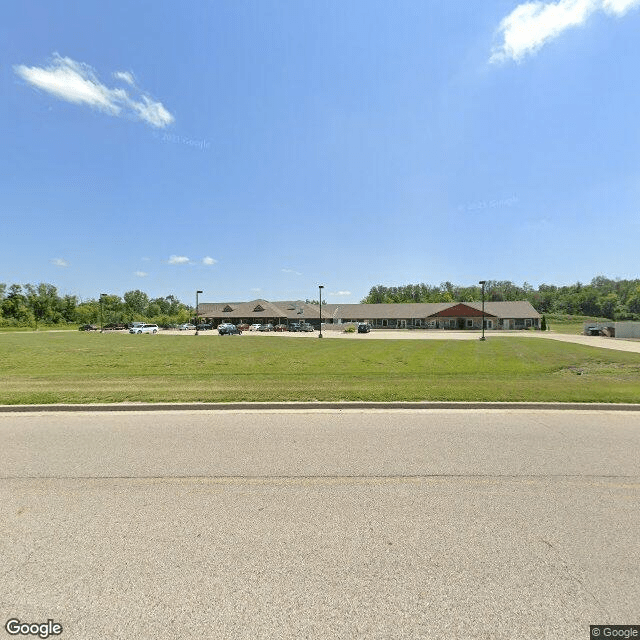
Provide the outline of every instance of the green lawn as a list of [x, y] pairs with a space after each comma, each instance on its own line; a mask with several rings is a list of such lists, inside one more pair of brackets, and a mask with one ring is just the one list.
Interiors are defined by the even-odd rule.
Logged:
[[640, 402], [640, 355], [558, 342], [514, 337], [491, 337], [487, 341], [409, 340], [313, 340], [283, 336], [273, 337], [164, 336], [68, 332], [0, 334], [0, 404], [128, 402], [179, 402], [359, 400], [370, 401], [408, 400], [499, 401]]

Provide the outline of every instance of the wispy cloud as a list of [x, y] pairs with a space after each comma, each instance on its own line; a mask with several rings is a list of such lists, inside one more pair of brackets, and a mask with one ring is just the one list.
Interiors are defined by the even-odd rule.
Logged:
[[172, 265], [176, 265], [187, 264], [190, 262], [189, 258], [185, 256], [171, 255], [168, 261], [168, 264]]
[[[84, 104], [112, 116], [130, 116], [137, 117], [153, 127], [164, 128], [175, 120], [160, 102], [152, 100], [148, 95], [142, 93], [136, 98], [131, 97], [126, 90], [119, 88], [110, 89], [100, 81], [92, 68], [87, 64], [75, 61], [67, 57], [62, 57], [56, 53], [49, 65], [41, 67], [29, 67], [25, 65], [15, 65], [14, 70], [17, 75], [36, 88], [45, 91], [58, 98], [76, 104]], [[116, 77], [135, 88], [134, 76], [128, 72], [115, 72]]]
[[51, 264], [52, 264], [59, 267], [65, 268], [69, 266], [69, 264], [65, 259], [61, 258], [55, 258], [50, 260]]
[[350, 296], [352, 292], [348, 291], [338, 291], [336, 292], [330, 292], [329, 295], [336, 296]]
[[123, 81], [133, 87], [135, 86], [135, 78], [131, 72], [124, 71], [124, 72], [120, 71], [118, 72], [114, 72], [113, 75], [115, 78]]
[[202, 263], [205, 265], [213, 265], [217, 263], [219, 261], [211, 257], [207, 256], [202, 259]]
[[135, 274], [138, 277], [143, 278], [148, 276], [149, 275], [147, 272], [141, 271], [136, 271]]
[[282, 268], [281, 271], [284, 273], [294, 274], [295, 275], [300, 276], [303, 274], [301, 273], [291, 269]]
[[568, 29], [584, 25], [591, 15], [598, 11], [603, 11], [620, 17], [632, 9], [640, 5], [640, 0], [560, 0], [556, 3], [535, 1], [522, 3], [501, 21], [497, 33], [502, 41], [493, 51], [490, 60], [493, 64], [511, 59], [518, 62], [528, 55], [535, 53], [547, 43], [556, 38]]

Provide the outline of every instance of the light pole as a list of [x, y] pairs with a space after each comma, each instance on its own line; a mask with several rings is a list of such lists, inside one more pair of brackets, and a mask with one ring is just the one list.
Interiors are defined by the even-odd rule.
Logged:
[[198, 305], [199, 307], [198, 300], [198, 295], [204, 292], [200, 290], [196, 290], [196, 299], [195, 316], [195, 320], [196, 328], [195, 335], [199, 335], [198, 330]]
[[323, 338], [322, 331], [322, 319], [323, 321], [322, 314], [322, 290], [324, 287], [323, 285], [319, 285], [319, 299], [320, 321], [320, 329], [319, 338]]
[[485, 330], [485, 306], [484, 308], [485, 300], [485, 286], [486, 282], [487, 281], [483, 280], [478, 282], [482, 287], [482, 337], [479, 339], [484, 342], [485, 338], [484, 332]]
[[100, 332], [103, 333], [103, 298], [108, 294], [102, 293], [100, 295]]

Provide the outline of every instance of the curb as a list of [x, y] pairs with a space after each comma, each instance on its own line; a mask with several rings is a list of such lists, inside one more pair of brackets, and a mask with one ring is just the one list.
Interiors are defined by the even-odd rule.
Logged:
[[0, 413], [51, 412], [108, 412], [127, 411], [131, 412], [152, 411], [267, 411], [290, 410], [308, 411], [313, 410], [340, 410], [351, 409], [366, 410], [373, 409], [386, 410], [390, 409], [423, 410], [541, 410], [632, 411], [640, 412], [640, 404], [590, 403], [485, 402], [264, 402], [239, 402], [235, 403], [129, 403], [107, 404], [58, 404], [36, 405], [0, 405]]

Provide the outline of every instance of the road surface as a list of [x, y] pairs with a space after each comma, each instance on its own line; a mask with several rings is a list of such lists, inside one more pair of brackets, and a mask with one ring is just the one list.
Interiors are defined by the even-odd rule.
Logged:
[[389, 411], [331, 411], [157, 412], [0, 414], [0, 502], [3, 506], [0, 541], [0, 638], [8, 619], [62, 624], [62, 639], [214, 638], [395, 638], [588, 639], [590, 623], [640, 624], [640, 413], [607, 411]]

